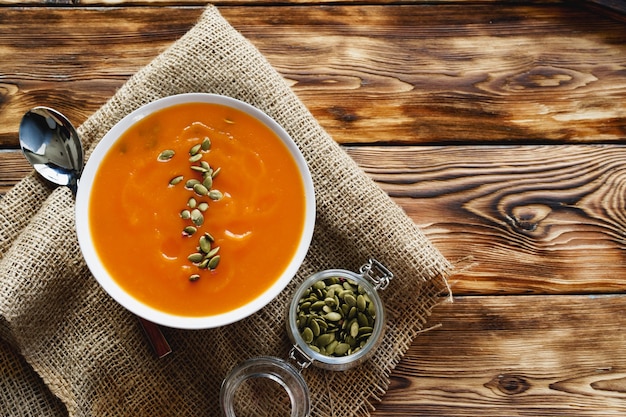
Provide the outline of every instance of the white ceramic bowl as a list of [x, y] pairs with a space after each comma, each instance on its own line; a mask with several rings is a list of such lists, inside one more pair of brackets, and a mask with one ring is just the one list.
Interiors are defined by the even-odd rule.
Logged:
[[[80, 182], [76, 202], [76, 226], [79, 244], [87, 265], [96, 279], [106, 292], [121, 305], [137, 315], [156, 323], [169, 327], [187, 329], [199, 329], [216, 327], [235, 322], [251, 315], [266, 305], [282, 291], [296, 273], [306, 255], [312, 238], [315, 220], [315, 201], [314, 190], [309, 169], [303, 157], [295, 143], [282, 127], [260, 110], [244, 102], [224, 96], [200, 93], [191, 93], [166, 97], [147, 104], [126, 116], [111, 129], [96, 146], [85, 167]], [[272, 130], [286, 145], [297, 165], [303, 181], [305, 193], [305, 220], [304, 229], [294, 255], [285, 270], [267, 290], [247, 304], [229, 312], [203, 317], [191, 316], [179, 316], [158, 310], [140, 301], [127, 292], [111, 277], [94, 248], [88, 217], [92, 184], [103, 158], [118, 139], [129, 127], [151, 113], [171, 106], [191, 102], [203, 102], [224, 105], [243, 111], [260, 121]]]

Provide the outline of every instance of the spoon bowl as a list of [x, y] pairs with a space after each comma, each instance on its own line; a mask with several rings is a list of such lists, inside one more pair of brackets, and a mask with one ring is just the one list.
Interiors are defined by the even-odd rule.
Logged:
[[35, 170], [43, 177], [54, 184], [68, 187], [76, 194], [79, 179], [83, 169], [84, 163], [83, 149], [78, 135], [74, 127], [65, 116], [51, 108], [43, 107], [35, 107], [27, 112], [23, 117], [19, 129], [19, 141], [23, 153]]

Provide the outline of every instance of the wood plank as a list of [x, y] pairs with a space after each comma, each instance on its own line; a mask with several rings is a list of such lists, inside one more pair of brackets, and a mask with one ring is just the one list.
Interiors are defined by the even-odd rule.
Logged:
[[346, 147], [348, 153], [407, 213], [422, 229], [447, 258], [453, 262], [462, 261], [458, 268], [470, 268], [456, 275], [451, 283], [455, 294], [623, 292], [626, 287], [626, 263], [624, 259], [626, 216], [624, 209], [624, 189], [626, 185], [626, 147], [616, 145], [564, 146], [483, 146], [409, 147]]
[[17, 150], [10, 151], [0, 151], [0, 198], [14, 185], [23, 178], [29, 174], [32, 170], [27, 160], [22, 156], [21, 151]]
[[575, 296], [459, 297], [454, 303], [438, 306], [429, 321], [442, 327], [424, 333], [418, 337], [393, 373], [391, 388], [373, 416], [524, 416], [617, 416], [626, 413], [626, 356], [623, 329], [626, 324], [626, 295], [590, 296]]
[[[626, 25], [574, 5], [550, 4], [542, 6], [477, 4], [469, 14], [466, 2], [456, 4], [432, 4], [376, 6], [356, 5], [262, 7], [221, 6], [222, 14], [255, 45], [282, 74], [320, 122], [339, 143], [374, 142], [419, 143], [498, 142], [503, 140], [519, 142], [620, 142], [626, 135], [626, 104], [622, 98], [626, 92]], [[124, 81], [190, 28], [201, 13], [203, 7], [179, 7], [173, 8], [145, 7], [29, 8], [3, 7], [0, 29], [0, 60], [3, 64], [3, 75], [0, 85], [0, 146], [15, 146], [18, 119], [30, 107], [39, 103], [59, 107], [77, 124], [103, 104]]]

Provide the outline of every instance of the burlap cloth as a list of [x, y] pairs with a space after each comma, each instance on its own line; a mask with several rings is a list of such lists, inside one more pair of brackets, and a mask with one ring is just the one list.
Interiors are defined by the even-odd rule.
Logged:
[[[81, 255], [75, 233], [73, 196], [67, 188], [53, 189], [36, 175], [27, 176], [0, 200], [0, 414], [4, 416], [216, 416], [220, 414], [218, 399], [221, 382], [234, 365], [254, 356], [269, 355], [287, 359], [289, 348], [283, 313], [296, 284], [318, 270], [333, 268], [356, 270], [372, 256], [394, 271], [396, 277], [382, 295], [389, 317], [387, 333], [375, 357], [357, 369], [344, 372], [326, 371], [311, 367], [302, 372], [312, 394], [313, 416], [367, 416], [388, 388], [390, 374], [418, 333], [424, 329], [430, 312], [447, 292], [446, 276], [452, 268], [405, 213], [361, 171], [322, 128], [263, 56], [221, 17], [217, 9], [209, 5], [196, 26], [132, 78], [108, 102], [78, 129], [88, 151], [121, 118], [143, 104], [168, 95], [189, 92], [211, 92], [235, 97], [260, 108], [282, 125], [299, 145], [311, 169], [317, 198], [317, 221], [311, 249], [293, 282], [275, 301], [250, 318], [222, 328], [198, 331], [163, 329], [174, 353], [160, 360], [154, 357], [135, 317], [110, 298], [92, 277]], [[255, 391], [242, 407], [252, 415], [265, 415], [261, 407], [279, 409], [272, 397]]]

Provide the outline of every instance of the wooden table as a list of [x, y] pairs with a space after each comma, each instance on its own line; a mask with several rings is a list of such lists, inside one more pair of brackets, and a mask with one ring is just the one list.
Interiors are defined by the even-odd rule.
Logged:
[[[392, 386], [374, 416], [511, 416], [515, 415], [570, 416], [625, 415], [626, 406], [626, 20], [619, 12], [624, 3], [614, 0], [612, 11], [587, 2], [533, 1], [504, 2], [488, 1], [293, 1], [280, 3], [227, 0], [216, 3], [227, 20], [261, 50], [322, 124], [368, 174], [396, 200], [459, 271], [451, 281], [455, 302], [438, 307], [430, 322], [442, 326], [419, 336], [392, 376]], [[78, 125], [102, 104], [134, 73], [193, 26], [205, 6], [197, 0], [88, 0], [82, 1], [0, 0], [0, 194], [31, 171], [18, 149], [17, 130], [21, 115], [35, 104], [57, 107]]]

